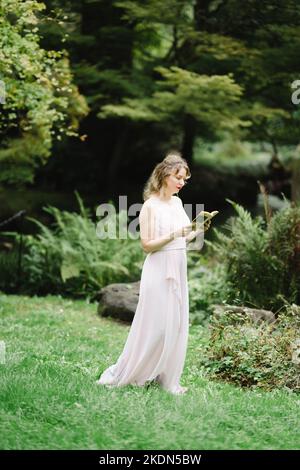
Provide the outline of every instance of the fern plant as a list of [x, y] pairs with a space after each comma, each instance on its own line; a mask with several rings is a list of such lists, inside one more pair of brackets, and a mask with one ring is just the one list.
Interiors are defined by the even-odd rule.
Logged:
[[[130, 238], [124, 239], [119, 238], [100, 240], [96, 235], [96, 229], [89, 210], [85, 208], [80, 197], [76, 191], [80, 214], [60, 210], [54, 207], [47, 207], [43, 209], [54, 217], [54, 224], [49, 228], [36, 219], [30, 219], [39, 226], [40, 232], [37, 236], [29, 236], [25, 237], [26, 254], [24, 258], [24, 270], [26, 274], [26, 285], [28, 290], [39, 294], [52, 293], [68, 293], [78, 296], [82, 296], [88, 293], [93, 295], [96, 290], [112, 282], [128, 282], [138, 280], [144, 254], [138, 241]], [[117, 229], [127, 218], [125, 211], [121, 211], [116, 217]]]
[[269, 224], [260, 216], [253, 218], [250, 213], [237, 203], [227, 199], [233, 205], [238, 217], [232, 217], [224, 226], [224, 232], [214, 229], [216, 237], [215, 242], [205, 241], [211, 250], [216, 254], [218, 261], [223, 264], [226, 272], [226, 279], [232, 287], [234, 295], [244, 304], [253, 307], [270, 309], [276, 311], [282, 307], [282, 297], [289, 301], [299, 303], [300, 299], [299, 293], [300, 281], [299, 256], [300, 208], [284, 208], [273, 216]]
[[289, 301], [298, 304], [300, 303], [300, 207], [290, 207], [284, 210], [278, 211], [271, 219], [268, 228], [268, 242], [270, 253], [280, 261], [280, 268], [277, 272], [277, 282], [282, 293]]

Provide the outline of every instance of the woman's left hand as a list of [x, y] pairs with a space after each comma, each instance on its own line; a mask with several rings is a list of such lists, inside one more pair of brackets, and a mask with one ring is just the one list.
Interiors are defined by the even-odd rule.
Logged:
[[207, 231], [209, 228], [211, 224], [211, 220], [207, 220], [204, 224], [204, 231]]
[[211, 220], [209, 219], [204, 222], [204, 224], [194, 224], [193, 226], [193, 230], [199, 232], [204, 232], [208, 230], [211, 224]]

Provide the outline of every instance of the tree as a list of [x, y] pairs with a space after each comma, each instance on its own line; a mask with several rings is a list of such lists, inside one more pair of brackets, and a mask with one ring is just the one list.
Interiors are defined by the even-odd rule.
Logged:
[[297, 0], [244, 0], [242, 8], [239, 0], [108, 0], [45, 0], [49, 11], [57, 8], [68, 15], [65, 21], [39, 22], [43, 49], [59, 51], [64, 35], [68, 33], [65, 45], [69, 53], [75, 81], [86, 98], [91, 111], [81, 124], [82, 133], [87, 137], [85, 142], [64, 139], [51, 161], [62, 176], [62, 184], [66, 185], [66, 170], [72, 161], [73, 184], [83, 181], [90, 191], [106, 188], [113, 193], [113, 187], [126, 180], [123, 176], [130, 166], [131, 176], [138, 165], [133, 165], [142, 156], [145, 175], [162, 153], [171, 146], [181, 147], [184, 155], [191, 164], [196, 136], [210, 141], [223, 140], [225, 129], [233, 139], [269, 142], [275, 160], [281, 145], [298, 145], [299, 114], [291, 100], [291, 84], [300, 74], [297, 51], [300, 47], [299, 36], [299, 8]]
[[[197, 32], [188, 37], [184, 46], [187, 57], [187, 50], [196, 52], [187, 58], [197, 70], [204, 69], [208, 73], [232, 72], [235, 80], [244, 89], [241, 117], [251, 121], [252, 125], [243, 129], [240, 135], [244, 139], [270, 143], [272, 150], [271, 166], [281, 166], [278, 156], [280, 145], [299, 145], [299, 113], [293, 104], [291, 98], [293, 81], [300, 76], [300, 63], [296, 58], [300, 45], [300, 6], [298, 0], [266, 0], [262, 2], [258, 0], [244, 0], [242, 7], [238, 0], [203, 1], [197, 0], [195, 4], [195, 13]], [[296, 158], [293, 168], [297, 168], [298, 162]]]
[[[116, 105], [105, 105], [99, 114], [102, 118], [109, 116], [125, 117], [136, 121], [145, 120], [161, 122], [167, 122], [172, 125], [183, 127], [187, 116], [192, 118], [196, 124], [200, 123], [212, 131], [231, 130], [239, 126], [247, 125], [248, 123], [238, 118], [238, 105], [242, 92], [241, 88], [236, 84], [230, 76], [211, 76], [201, 75], [173, 66], [168, 69], [163, 67], [157, 67], [156, 70], [165, 78], [156, 82], [157, 88], [153, 95], [145, 98], [135, 99], [124, 98], [123, 103]], [[191, 155], [186, 152], [184, 157], [190, 160]]]
[[88, 107], [84, 98], [73, 83], [67, 52], [63, 51], [46, 50], [41, 47], [38, 27], [40, 19], [39, 14], [45, 8], [44, 4], [34, 0], [1, 0], [0, 9], [0, 74], [5, 93], [2, 100], [0, 119], [0, 133], [2, 140], [2, 147], [0, 151], [0, 161], [1, 165], [0, 182], [19, 184], [26, 182], [32, 182], [36, 168], [45, 163], [51, 152], [51, 147], [54, 139], [61, 139], [63, 135], [77, 135], [77, 130], [80, 118], [87, 114]]

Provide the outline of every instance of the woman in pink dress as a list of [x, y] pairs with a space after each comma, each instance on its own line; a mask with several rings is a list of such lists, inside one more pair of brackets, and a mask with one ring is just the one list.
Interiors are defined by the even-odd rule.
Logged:
[[191, 175], [187, 163], [178, 152], [170, 152], [154, 169], [146, 184], [143, 195], [144, 202], [139, 215], [141, 245], [147, 254], [142, 269], [138, 304], [124, 348], [116, 363], [104, 370], [96, 384], [100, 385], [119, 386], [130, 384], [142, 386], [147, 382], [156, 381], [164, 389], [174, 394], [184, 394], [188, 388], [180, 385], [180, 379], [183, 371], [187, 348], [189, 327], [189, 301], [187, 275], [186, 243], [195, 237], [200, 231], [193, 231], [191, 222], [177, 194]]

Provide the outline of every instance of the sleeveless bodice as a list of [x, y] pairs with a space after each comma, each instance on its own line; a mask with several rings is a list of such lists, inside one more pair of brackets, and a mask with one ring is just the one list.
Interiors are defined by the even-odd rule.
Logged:
[[[170, 202], [164, 202], [152, 195], [148, 200], [150, 204], [153, 204], [155, 217], [154, 216], [155, 238], [159, 238], [188, 224], [191, 222], [183, 207], [181, 199], [175, 195]], [[158, 251], [167, 251], [177, 249], [186, 249], [186, 242], [185, 237], [179, 237], [172, 240]]]

